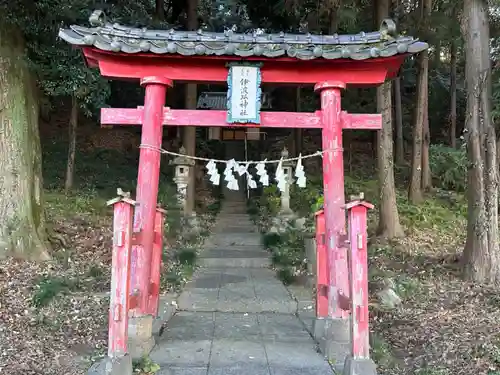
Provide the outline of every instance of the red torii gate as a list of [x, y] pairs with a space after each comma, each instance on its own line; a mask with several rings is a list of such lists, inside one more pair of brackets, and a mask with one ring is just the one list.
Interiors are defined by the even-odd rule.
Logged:
[[[321, 98], [321, 110], [314, 113], [261, 112], [259, 124], [239, 124], [246, 127], [250, 126], [284, 128], [322, 128], [323, 150], [327, 150], [323, 158], [324, 205], [328, 275], [328, 306], [327, 317], [318, 316], [318, 320], [347, 321], [349, 313], [342, 308], [339, 296], [349, 297], [349, 280], [346, 243], [347, 238], [346, 227], [342, 138], [342, 129], [381, 129], [382, 121], [380, 114], [350, 114], [341, 110], [341, 92], [348, 85], [378, 85], [395, 76], [405, 58], [428, 48], [427, 44], [406, 36], [397, 36], [394, 23], [389, 20], [383, 22], [379, 31], [349, 35], [238, 34], [230, 31], [215, 33], [200, 31], [148, 30], [107, 23], [102, 11], [95, 11], [90, 18], [92, 28], [76, 26], [60, 30], [59, 36], [70, 44], [81, 47], [87, 63], [91, 67], [99, 67], [102, 76], [119, 79], [137, 79], [145, 89], [145, 105], [135, 109], [101, 109], [101, 125], [143, 125], [142, 134], [137, 187], [133, 228], [135, 237], [126, 243], [135, 245], [132, 252], [129, 294], [134, 296], [130, 315], [135, 318], [135, 340], [149, 340], [151, 333], [151, 315], [157, 313], [157, 279], [159, 260], [152, 258], [155, 241], [155, 220], [159, 178], [160, 152], [163, 126], [239, 126], [233, 123], [228, 124], [226, 111], [173, 110], [164, 106], [167, 90], [175, 82], [226, 82], [228, 75], [228, 62], [242, 61], [260, 63], [261, 83], [314, 85]], [[326, 324], [318, 334], [328, 341], [332, 331]]]

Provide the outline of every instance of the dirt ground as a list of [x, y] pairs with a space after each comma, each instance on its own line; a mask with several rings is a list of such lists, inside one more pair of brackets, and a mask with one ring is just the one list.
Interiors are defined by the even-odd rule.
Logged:
[[404, 239], [390, 246], [372, 245], [371, 265], [372, 277], [392, 277], [396, 284], [396, 290], [402, 299], [402, 305], [390, 311], [378, 308], [373, 309], [371, 317], [374, 334], [372, 342], [373, 356], [379, 365], [381, 374], [456, 375], [476, 374], [500, 375], [500, 295], [498, 291], [486, 286], [477, 285], [463, 281], [461, 271], [460, 258], [465, 242], [465, 220], [459, 220], [449, 225], [448, 231], [437, 228], [428, 228], [415, 230]]

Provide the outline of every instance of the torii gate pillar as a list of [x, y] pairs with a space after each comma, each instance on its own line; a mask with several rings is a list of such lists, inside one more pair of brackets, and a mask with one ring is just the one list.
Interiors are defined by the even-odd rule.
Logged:
[[158, 193], [162, 137], [163, 131], [163, 108], [165, 104], [167, 87], [172, 86], [172, 81], [162, 77], [146, 77], [141, 80], [141, 86], [145, 87], [145, 100], [142, 118], [142, 128], [141, 143], [144, 147], [140, 148], [139, 166], [136, 195], [136, 206], [134, 214], [133, 231], [136, 240], [132, 249], [131, 278], [131, 292], [136, 302], [131, 308], [129, 316], [129, 350], [133, 358], [140, 358], [143, 354], [148, 354], [154, 345], [154, 339], [152, 335], [153, 318], [149, 304], [150, 295], [152, 291], [158, 289], [160, 285], [154, 285], [151, 275], [156, 273], [160, 270], [151, 270], [155, 232], [155, 219]]
[[349, 296], [349, 277], [346, 241], [346, 228], [343, 155], [342, 140], [342, 128], [341, 90], [345, 88], [345, 83], [340, 81], [328, 81], [315, 84], [315, 91], [319, 92], [321, 101], [322, 147], [325, 152], [323, 156], [323, 184], [324, 190], [325, 240], [328, 268], [328, 284], [321, 293], [328, 297], [328, 317], [316, 317], [313, 331], [323, 353], [329, 358], [337, 360], [342, 363], [349, 350], [350, 335], [349, 312], [342, 309], [339, 304], [338, 295]]

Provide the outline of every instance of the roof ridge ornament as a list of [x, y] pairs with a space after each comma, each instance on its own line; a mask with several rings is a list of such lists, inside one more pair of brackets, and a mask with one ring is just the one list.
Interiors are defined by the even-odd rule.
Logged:
[[91, 26], [96, 27], [101, 27], [105, 26], [106, 22], [106, 16], [103, 10], [94, 10], [89, 18], [89, 22]]
[[397, 28], [396, 24], [392, 19], [388, 18], [382, 21], [379, 31], [381, 36], [381, 40], [385, 40], [393, 38], [397, 36]]

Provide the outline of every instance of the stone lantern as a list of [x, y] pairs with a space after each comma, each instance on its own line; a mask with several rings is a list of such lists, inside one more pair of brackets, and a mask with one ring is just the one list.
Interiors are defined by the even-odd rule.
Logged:
[[[293, 172], [295, 164], [295, 162], [291, 161], [284, 161], [282, 164], [283, 173], [284, 173], [286, 182], [285, 186], [284, 191], [281, 192], [281, 204], [280, 215], [287, 217], [293, 216], [294, 214], [290, 207], [290, 187], [294, 180], [293, 176]], [[289, 156], [289, 153], [285, 146], [281, 153], [281, 157], [286, 160]]]
[[177, 186], [177, 192], [179, 204], [185, 212], [186, 205], [187, 191], [187, 186], [189, 182], [189, 176], [190, 168], [195, 166], [195, 161], [187, 157], [185, 148], [182, 146], [179, 151], [180, 156], [175, 157], [171, 164], [175, 165], [175, 174], [174, 181]]

